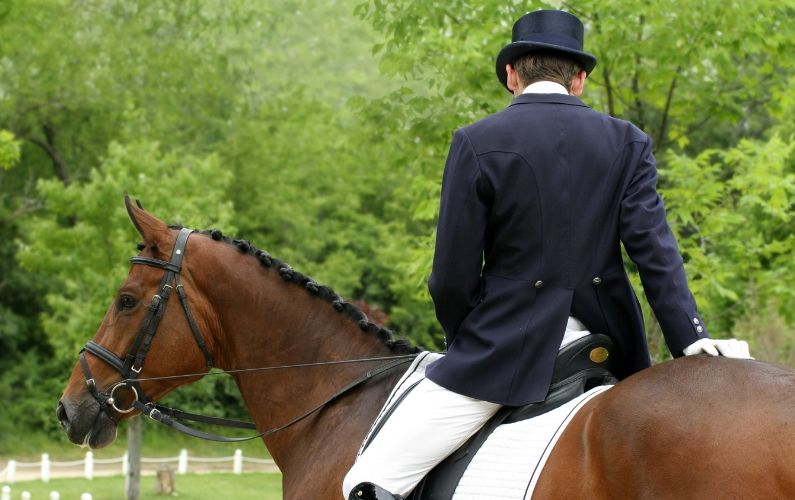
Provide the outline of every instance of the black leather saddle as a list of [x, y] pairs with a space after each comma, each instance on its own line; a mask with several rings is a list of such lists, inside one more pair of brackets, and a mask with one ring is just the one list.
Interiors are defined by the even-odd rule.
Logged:
[[618, 380], [612, 375], [617, 358], [613, 342], [608, 336], [601, 334], [591, 334], [569, 344], [560, 351], [557, 358], [549, 391], [544, 401], [520, 407], [503, 407], [485, 424], [483, 428], [458, 449], [433, 469], [406, 500], [451, 500], [456, 487], [479, 448], [499, 425], [516, 422], [537, 416], [557, 408], [597, 386], [615, 384]]

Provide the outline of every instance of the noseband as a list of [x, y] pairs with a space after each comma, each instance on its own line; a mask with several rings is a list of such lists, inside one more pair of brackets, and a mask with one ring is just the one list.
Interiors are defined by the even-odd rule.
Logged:
[[[111, 416], [109, 407], [121, 414], [128, 413], [143, 405], [149, 404], [151, 400], [146, 396], [137, 381], [172, 292], [175, 288], [179, 297], [194, 339], [204, 355], [208, 369], [213, 367], [212, 357], [200, 333], [190, 309], [187, 296], [179, 278], [187, 241], [193, 230], [182, 228], [178, 234], [169, 262], [147, 257], [137, 256], [130, 258], [131, 264], [141, 264], [165, 270], [157, 292], [152, 298], [135, 338], [127, 354], [122, 359], [105, 347], [90, 340], [79, 353], [79, 363], [84, 374], [89, 391], [103, 410]], [[121, 375], [122, 380], [106, 391], [99, 391], [85, 359], [85, 352], [91, 353], [111, 366]], [[126, 409], [119, 408], [114, 394], [119, 388], [127, 386], [133, 391], [134, 402]]]

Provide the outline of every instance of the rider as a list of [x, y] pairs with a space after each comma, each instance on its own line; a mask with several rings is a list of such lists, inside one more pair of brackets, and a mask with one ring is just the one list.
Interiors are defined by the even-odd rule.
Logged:
[[617, 377], [623, 378], [650, 365], [642, 315], [622, 262], [621, 242], [638, 268], [646, 294], [673, 356], [707, 354], [749, 358], [746, 342], [710, 339], [688, 288], [682, 260], [656, 188], [656, 170], [650, 137], [631, 124], [592, 110], [578, 99], [597, 58], [583, 50], [583, 25], [575, 15], [555, 10], [540, 10], [521, 17], [513, 27], [512, 41], [498, 53], [496, 69], [499, 80], [515, 97], [509, 108], [455, 132], [444, 172], [433, 270], [429, 283], [438, 318], [446, 334], [448, 354], [428, 367], [427, 376], [402, 402], [346, 476], [342, 493], [351, 499], [396, 499], [411, 492], [426, 473], [475, 433], [502, 405], [517, 406], [542, 401], [547, 393], [557, 352], [567, 341], [592, 331], [610, 335], [620, 356]]

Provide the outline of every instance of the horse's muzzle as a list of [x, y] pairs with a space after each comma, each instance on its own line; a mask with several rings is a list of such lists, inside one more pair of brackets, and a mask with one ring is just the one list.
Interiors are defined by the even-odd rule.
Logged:
[[107, 446], [115, 440], [117, 429], [117, 423], [103, 411], [100, 411], [100, 405], [92, 398], [84, 398], [78, 402], [69, 397], [65, 397], [57, 403], [56, 416], [71, 442], [83, 446], [87, 446], [92, 449]]

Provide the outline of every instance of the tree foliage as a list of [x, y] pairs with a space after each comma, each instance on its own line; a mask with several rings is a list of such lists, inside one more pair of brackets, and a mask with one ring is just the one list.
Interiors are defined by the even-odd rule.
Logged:
[[92, 170], [87, 180], [66, 185], [57, 180], [42, 180], [38, 187], [46, 210], [27, 220], [26, 233], [20, 243], [17, 255], [23, 267], [35, 274], [47, 277], [50, 291], [46, 296], [47, 311], [42, 318], [42, 325], [58, 357], [72, 359], [86, 341], [86, 333], [96, 331], [113, 296], [129, 270], [128, 258], [136, 253], [134, 244], [138, 239], [118, 194], [127, 192], [140, 194], [176, 221], [190, 220], [206, 226], [231, 226], [232, 204], [224, 198], [231, 179], [230, 173], [219, 170], [217, 157], [198, 158], [182, 152], [161, 153], [157, 143], [143, 142], [122, 146], [116, 143], [110, 143], [108, 154], [97, 169]]
[[[38, 410], [39, 420], [53, 421], [51, 410], [68, 365], [99, 323], [116, 286], [121, 282], [136, 238], [122, 210], [122, 195], [128, 191], [161, 217], [200, 228], [212, 226], [251, 240], [335, 287], [351, 299], [365, 297], [384, 308], [395, 302], [388, 286], [395, 274], [384, 260], [372, 258], [389, 234], [379, 220], [382, 203], [398, 176], [388, 161], [372, 161], [377, 154], [359, 145], [371, 124], [362, 123], [344, 104], [351, 94], [362, 98], [387, 92], [388, 82], [372, 71], [372, 30], [352, 14], [352, 2], [318, 4], [308, 0], [283, 0], [273, 3], [233, 1], [179, 3], [65, 0], [53, 2], [7, 2], [0, 13], [0, 126], [15, 134], [0, 136], [4, 168], [0, 170], [1, 271], [0, 368], [30, 366], [24, 359], [43, 359], [55, 353], [58, 366], [38, 369], [36, 378], [61, 377]], [[192, 393], [200, 406], [220, 406], [226, 396], [199, 389]], [[4, 387], [18, 386], [20, 372], [15, 368], [0, 375]]]
[[[792, 275], [794, 189], [795, 37], [793, 2], [718, 0], [585, 0], [572, 4], [549, 1], [511, 2], [460, 0], [335, 0], [128, 2], [117, 0], [7, 0], [0, 8], [0, 398], [19, 400], [12, 415], [35, 414], [34, 425], [55, 427], [50, 413], [67, 368], [100, 321], [115, 288], [123, 278], [136, 239], [120, 200], [127, 191], [163, 218], [198, 228], [216, 227], [253, 242], [351, 299], [360, 299], [387, 312], [390, 326], [428, 348], [440, 348], [442, 339], [425, 286], [430, 269], [441, 174], [452, 131], [507, 106], [510, 97], [494, 77], [494, 58], [509, 40], [512, 22], [527, 10], [564, 7], [586, 22], [586, 48], [600, 59], [587, 84], [584, 100], [594, 108], [637, 123], [655, 140], [661, 187], [700, 308], [716, 336], [739, 335], [772, 352], [795, 353], [793, 288], [784, 277]], [[206, 386], [187, 395], [210, 412], [229, 404], [223, 384]], [[19, 399], [28, 369], [46, 393]], [[654, 352], [663, 357], [651, 312], [645, 306]], [[749, 328], [755, 318], [766, 318], [777, 333]]]
[[20, 143], [13, 134], [6, 130], [0, 130], [0, 169], [4, 169], [7, 170], [14, 166], [19, 160], [21, 155], [21, 148]]
[[[361, 4], [358, 11], [383, 32], [386, 40], [377, 46], [383, 71], [406, 78], [407, 89], [381, 101], [384, 115], [393, 117], [383, 134], [398, 138], [403, 157], [411, 159], [413, 181], [404, 185], [416, 221], [428, 221], [423, 234], [430, 235], [435, 214], [441, 164], [451, 130], [504, 107], [509, 98], [492, 73], [496, 53], [510, 40], [510, 26], [522, 13], [539, 8], [568, 8], [586, 22], [586, 48], [600, 59], [586, 86], [585, 101], [597, 109], [639, 124], [655, 141], [663, 195], [669, 207], [700, 305], [716, 319], [712, 331], [721, 336], [729, 334], [737, 317], [754, 312], [742, 307], [754, 298], [775, 302], [778, 313], [791, 310], [791, 299], [775, 281], [775, 271], [764, 271], [772, 262], [762, 256], [791, 249], [789, 218], [793, 210], [789, 188], [792, 165], [792, 126], [781, 100], [790, 100], [795, 31], [785, 20], [793, 14], [795, 5], [778, 2], [673, 1], [650, 3], [633, 0], [587, 1], [569, 5], [556, 2], [507, 3], [494, 1], [429, 3], [418, 0], [371, 1]], [[431, 244], [416, 255], [415, 276], [427, 275]], [[655, 323], [647, 307], [649, 324]], [[773, 135], [772, 130], [789, 130]]]

